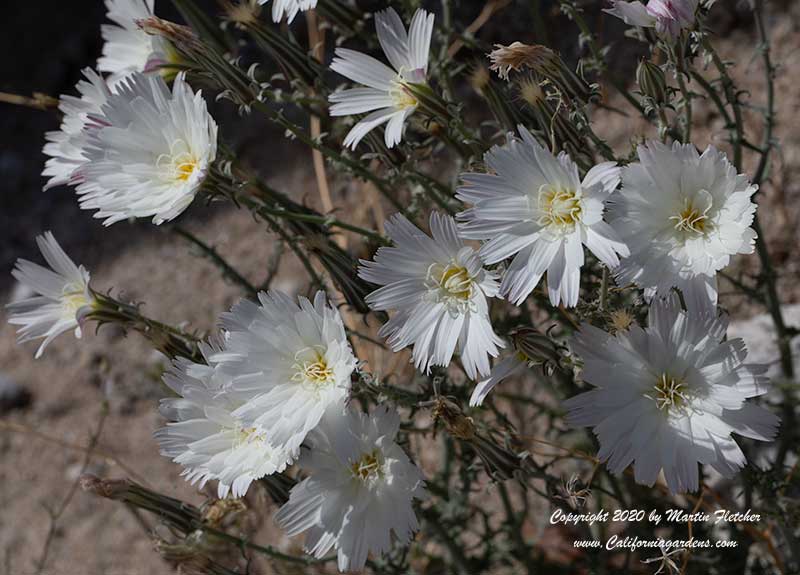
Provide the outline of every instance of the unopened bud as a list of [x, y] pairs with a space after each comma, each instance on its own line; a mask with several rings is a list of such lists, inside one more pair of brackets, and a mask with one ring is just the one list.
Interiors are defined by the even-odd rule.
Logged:
[[562, 354], [563, 346], [559, 345], [546, 335], [531, 327], [522, 327], [514, 329], [510, 334], [514, 346], [521, 359], [531, 365], [540, 365], [547, 369], [551, 369], [561, 365]]
[[117, 500], [123, 500], [128, 495], [131, 484], [127, 479], [120, 479], [114, 480], [102, 479], [94, 475], [88, 473], [81, 476], [79, 480], [80, 485], [83, 491], [88, 492], [101, 497]]
[[182, 60], [203, 72], [216, 83], [221, 93], [228, 97], [241, 106], [247, 109], [257, 97], [257, 91], [244, 71], [231, 63], [220, 50], [197, 36], [191, 28], [152, 16], [147, 18], [136, 20], [136, 24], [146, 33], [164, 38], [173, 46]]
[[667, 103], [669, 97], [666, 79], [663, 71], [659, 66], [648, 60], [642, 60], [639, 64], [636, 71], [636, 77], [640, 92], [645, 96], [649, 98], [657, 105], [663, 105]]
[[475, 426], [471, 419], [465, 416], [457, 404], [439, 396], [436, 401], [433, 411], [434, 419], [442, 421], [449, 434], [458, 439], [469, 441], [473, 440], [475, 436]]

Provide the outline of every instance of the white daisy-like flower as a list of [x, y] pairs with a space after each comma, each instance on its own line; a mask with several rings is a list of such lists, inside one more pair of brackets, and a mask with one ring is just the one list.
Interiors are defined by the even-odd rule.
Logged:
[[193, 484], [199, 482], [201, 489], [208, 480], [218, 480], [218, 496], [224, 499], [229, 493], [236, 497], [244, 496], [252, 482], [264, 476], [283, 471], [292, 458], [292, 452], [274, 446], [269, 435], [262, 426], [238, 416], [235, 412], [243, 404], [247, 397], [225, 390], [226, 378], [220, 374], [211, 357], [220, 351], [218, 344], [200, 346], [208, 364], [198, 364], [179, 357], [164, 375], [164, 382], [181, 397], [161, 399], [160, 413], [171, 422], [154, 433], [163, 454], [185, 468], [182, 475]]
[[310, 475], [292, 489], [289, 500], [276, 515], [277, 523], [292, 536], [307, 531], [305, 546], [308, 552], [320, 559], [335, 546], [340, 571], [357, 571], [363, 568], [370, 553], [378, 555], [390, 550], [393, 540], [402, 545], [408, 544], [419, 525], [412, 505], [413, 500], [425, 498], [423, 475], [394, 441], [400, 422], [397, 412], [383, 407], [368, 415], [351, 409], [326, 416], [312, 436], [312, 447], [304, 451], [297, 463]]
[[680, 34], [681, 30], [690, 28], [694, 25], [696, 12], [698, 5], [698, 0], [649, 0], [646, 5], [636, 0], [630, 2], [619, 0], [613, 0], [613, 6], [603, 11], [622, 19], [626, 24], [634, 26], [655, 28], [659, 35], [667, 35], [674, 38]]
[[317, 4], [317, 0], [262, 0], [258, 0], [258, 4], [263, 5], [270, 1], [272, 1], [272, 18], [275, 23], [280, 22], [285, 15], [288, 23], [291, 23], [299, 12], [303, 12], [314, 9]]
[[457, 345], [466, 373], [474, 380], [478, 374], [489, 375], [489, 356], [496, 357], [504, 344], [492, 329], [487, 298], [497, 296], [498, 283], [495, 275], [484, 268], [474, 249], [464, 245], [453, 218], [433, 212], [430, 217], [431, 238], [398, 213], [385, 223], [385, 231], [396, 245], [378, 249], [373, 261], [360, 260], [359, 277], [369, 282], [383, 286], [366, 297], [367, 304], [374, 310], [396, 310], [395, 314], [380, 330], [380, 335], [387, 338], [393, 352], [413, 344], [413, 360], [416, 368], [428, 373], [432, 365], [445, 366], [449, 364]]
[[76, 170], [72, 178], [80, 182], [77, 188], [82, 209], [97, 209], [96, 218], [105, 218], [104, 224], [109, 225], [124, 219], [151, 216], [153, 223], [158, 224], [174, 219], [187, 208], [204, 182], [217, 153], [217, 124], [208, 112], [206, 103], [199, 90], [195, 95], [180, 73], [176, 78], [171, 92], [161, 76], [135, 73], [120, 82], [102, 107], [102, 113], [90, 116], [92, 124], [86, 129], [87, 143], [83, 153], [87, 161]]
[[618, 284], [634, 283], [644, 289], [646, 297], [665, 295], [674, 287], [680, 288], [689, 309], [712, 309], [718, 300], [716, 273], [728, 265], [732, 255], [752, 253], [756, 235], [751, 227], [756, 207], [750, 199], [757, 189], [744, 175], [739, 175], [723, 153], [710, 145], [701, 156], [691, 144], [675, 143], [670, 147], [659, 142], [651, 141], [638, 148], [639, 161], [624, 168], [621, 191], [611, 208], [609, 221], [632, 251], [629, 258], [623, 260], [616, 273]]
[[109, 74], [107, 81], [113, 87], [126, 77], [135, 72], [148, 72], [154, 70], [159, 66], [167, 63], [172, 52], [167, 41], [160, 37], [147, 34], [138, 26], [137, 21], [154, 16], [154, 0], [105, 0], [107, 16], [114, 24], [105, 24], [101, 26], [101, 32], [104, 42], [102, 54], [97, 63], [97, 70]]
[[518, 306], [531, 293], [546, 271], [549, 297], [553, 305], [576, 306], [579, 296], [580, 270], [584, 262], [583, 244], [609, 268], [619, 265], [618, 255], [628, 255], [628, 250], [615, 231], [603, 219], [606, 203], [620, 181], [620, 170], [613, 161], [603, 163], [591, 168], [581, 182], [576, 164], [563, 152], [557, 157], [542, 147], [528, 130], [519, 125], [521, 139], [510, 135], [505, 146], [494, 146], [483, 158], [492, 174], [466, 173], [461, 176], [463, 184], [457, 191], [458, 198], [475, 206], [459, 214], [461, 235], [466, 238], [488, 240], [480, 249], [480, 256], [489, 266], [515, 256], [504, 275], [499, 292]]
[[44, 338], [35, 355], [36, 359], [41, 357], [47, 345], [60, 334], [72, 330], [77, 338], [81, 337], [80, 316], [91, 310], [94, 300], [89, 286], [90, 274], [83, 266], [77, 266], [62, 249], [50, 231], [36, 238], [38, 246], [50, 269], [24, 259], [18, 259], [12, 274], [16, 280], [39, 295], [6, 305], [10, 324], [22, 326], [18, 331], [19, 343], [36, 339]]
[[63, 117], [59, 130], [47, 132], [45, 136], [47, 142], [42, 151], [48, 158], [42, 175], [50, 178], [43, 189], [47, 190], [56, 186], [73, 183], [72, 176], [76, 169], [86, 161], [83, 153], [86, 143], [86, 135], [83, 130], [90, 122], [89, 116], [100, 114], [103, 105], [111, 94], [108, 86], [103, 78], [89, 67], [83, 70], [84, 79], [78, 82], [76, 88], [81, 96], [62, 95], [59, 100], [59, 109], [62, 113]]
[[730, 433], [768, 442], [774, 437], [779, 420], [772, 413], [745, 400], [766, 393], [766, 366], [745, 364], [746, 349], [742, 339], [724, 340], [728, 321], [709, 314], [682, 311], [675, 294], [665, 301], [657, 300], [651, 305], [647, 329], [634, 326], [613, 336], [585, 323], [573, 343], [573, 349], [583, 360], [583, 380], [598, 388], [565, 401], [570, 425], [592, 427], [600, 442], [599, 457], [613, 473], [620, 474], [633, 462], [636, 482], [653, 486], [661, 469], [672, 493], [697, 490], [698, 486], [698, 463], [710, 465], [723, 476], [730, 477], [746, 464], [745, 457]]
[[223, 315], [223, 326], [227, 333], [225, 349], [211, 356], [228, 379], [225, 389], [251, 398], [235, 412], [236, 416], [252, 421], [265, 430], [273, 444], [295, 451], [329, 408], [339, 409], [348, 396], [351, 383], [350, 378], [357, 362], [348, 343], [342, 319], [337, 309], [329, 305], [324, 292], [317, 292], [313, 302], [301, 296], [297, 302], [278, 290], [259, 294], [260, 305], [245, 299], [233, 307], [230, 313]]
[[430, 45], [433, 28], [434, 15], [421, 9], [415, 11], [408, 34], [402, 21], [393, 8], [374, 14], [378, 38], [383, 50], [393, 69], [372, 57], [349, 49], [338, 48], [330, 69], [364, 86], [334, 93], [330, 97], [332, 116], [342, 116], [372, 112], [354, 126], [345, 138], [344, 145], [354, 149], [365, 135], [376, 127], [388, 122], [385, 131], [385, 142], [389, 149], [401, 141], [406, 119], [417, 109], [418, 101], [404, 86], [408, 83], [422, 83], [426, 81]]

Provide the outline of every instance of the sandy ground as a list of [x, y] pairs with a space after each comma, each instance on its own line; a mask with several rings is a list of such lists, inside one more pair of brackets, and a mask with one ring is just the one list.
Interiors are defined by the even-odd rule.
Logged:
[[[150, 536], [123, 506], [76, 491], [56, 521], [43, 569], [38, 571], [53, 514], [59, 510], [84, 466], [86, 447], [100, 420], [104, 400], [110, 408], [87, 470], [107, 477], [129, 476], [126, 467], [134, 468], [142, 481], [156, 486], [160, 491], [199, 504], [204, 496], [181, 479], [178, 467], [159, 455], [151, 433], [164, 423], [154, 407], [164, 392], [156, 375], [162, 362], [136, 333], [123, 337], [116, 328], [102, 328], [98, 334], [87, 333], [79, 344], [66, 334], [51, 344], [42, 360], [33, 360], [35, 345], [15, 346], [15, 334], [0, 310], [0, 371], [33, 393], [31, 406], [3, 416], [0, 440], [0, 567], [7, 575], [134, 575], [170, 573], [173, 569], [153, 551]], [[120, 224], [106, 245], [85, 248], [96, 288], [120, 290], [126, 298], [146, 302], [144, 312], [154, 318], [200, 330], [212, 330], [217, 316], [241, 296], [241, 289], [221, 279], [215, 267], [200, 257], [186, 257], [186, 240], [163, 232]], [[774, 60], [782, 66], [778, 81], [778, 137], [782, 143], [770, 180], [760, 193], [762, 224], [779, 267], [781, 296], [786, 303], [797, 303], [800, 293], [795, 286], [800, 260], [792, 255], [798, 240], [800, 132], [793, 127], [800, 104], [800, 36], [798, 32], [800, 7], [794, 7], [795, 17], [774, 20]], [[263, 228], [245, 212], [215, 206], [194, 208], [186, 226], [219, 250], [255, 284], [264, 279], [272, 241]], [[748, 90], [750, 102], [758, 106], [764, 102], [761, 62], [749, 57], [756, 45], [750, 33], [738, 31], [718, 43], [723, 54], [741, 61], [734, 74]], [[653, 134], [649, 127], [606, 111], [595, 116], [596, 128], [621, 151], [634, 133]], [[297, 198], [316, 193], [309, 162], [302, 156], [294, 173], [284, 173], [274, 186], [291, 190]], [[694, 114], [705, 127], [696, 131], [696, 145], [713, 142], [726, 147], [720, 118], [707, 106], [697, 102]], [[287, 252], [273, 286], [293, 293], [303, 275], [299, 263]], [[297, 548], [299, 541], [287, 542], [267, 521], [255, 538], [284, 549]], [[727, 297], [723, 300], [737, 318], [749, 317], [764, 311]], [[735, 269], [758, 270], [755, 255], [737, 259]], [[402, 359], [384, 363], [387, 358], [371, 358], [384, 372], [404, 366]], [[259, 564], [253, 572], [268, 573], [270, 568]], [[267, 509], [269, 502], [252, 502]], [[610, 103], [621, 105], [616, 97]]]

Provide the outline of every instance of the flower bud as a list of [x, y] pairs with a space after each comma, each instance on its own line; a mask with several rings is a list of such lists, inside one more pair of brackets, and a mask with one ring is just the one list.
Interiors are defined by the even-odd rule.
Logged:
[[657, 65], [651, 61], [647, 60], [641, 60], [637, 68], [636, 73], [637, 82], [641, 93], [658, 105], [663, 105], [668, 103], [669, 97], [666, 79], [663, 70]]
[[522, 359], [531, 365], [541, 365], [547, 370], [560, 365], [562, 354], [562, 347], [546, 335], [531, 327], [521, 327], [512, 331], [510, 334], [515, 349]]

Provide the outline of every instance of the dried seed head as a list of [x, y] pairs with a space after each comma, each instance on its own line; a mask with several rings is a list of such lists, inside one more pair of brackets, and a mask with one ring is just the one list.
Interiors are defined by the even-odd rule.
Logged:
[[520, 42], [515, 42], [508, 46], [496, 44], [494, 49], [488, 56], [492, 63], [490, 69], [497, 72], [500, 78], [507, 80], [510, 70], [519, 71], [527, 67], [548, 78], [558, 71], [559, 63], [559, 58], [557, 54], [547, 47], [539, 45], [527, 45]]
[[201, 510], [204, 523], [216, 527], [220, 526], [236, 518], [236, 516], [245, 511], [247, 507], [241, 499], [227, 499], [216, 499], [203, 506]]
[[545, 99], [545, 95], [538, 82], [532, 77], [528, 77], [521, 80], [518, 85], [519, 96], [530, 106], [534, 108], [538, 106]]
[[222, 3], [222, 7], [225, 13], [225, 18], [229, 21], [239, 25], [253, 24], [258, 22], [262, 9], [260, 4], [255, 0], [240, 0], [233, 2], [225, 0]]
[[175, 45], [179, 50], [190, 53], [194, 49], [203, 49], [202, 44], [194, 33], [191, 28], [181, 25], [153, 16], [147, 18], [136, 20], [136, 24], [147, 34], [164, 37]]
[[634, 322], [635, 319], [631, 312], [624, 308], [622, 309], [614, 310], [610, 315], [611, 326], [614, 332], [623, 331], [627, 331]]

